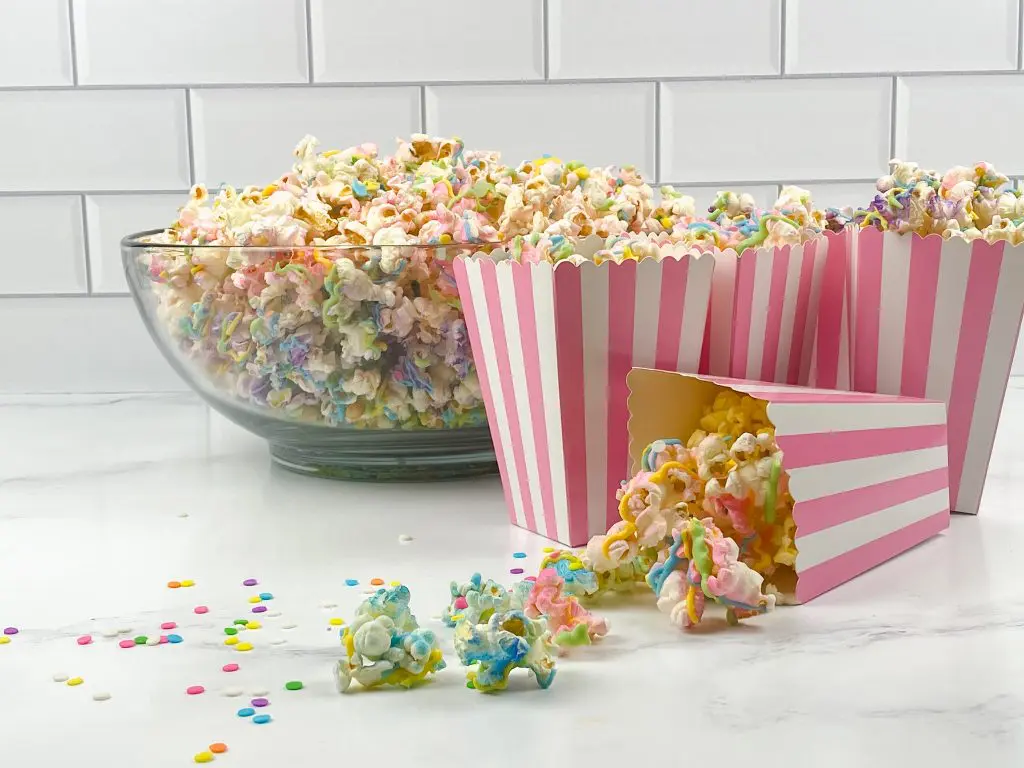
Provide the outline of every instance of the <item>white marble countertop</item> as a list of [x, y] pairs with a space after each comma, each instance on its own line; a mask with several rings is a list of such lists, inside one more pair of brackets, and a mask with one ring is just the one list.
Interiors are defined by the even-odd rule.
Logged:
[[[435, 618], [446, 603], [448, 580], [468, 578], [474, 570], [505, 580], [512, 566], [535, 570], [546, 541], [507, 524], [497, 479], [450, 485], [380, 487], [308, 479], [272, 469], [264, 447], [187, 397], [6, 398], [0, 405], [0, 625], [21, 629], [0, 651], [0, 766], [185, 766], [211, 742], [226, 742], [231, 750], [214, 761], [221, 766], [474, 764], [487, 768], [582, 760], [584, 765], [941, 766], [1024, 764], [1024, 593], [1019, 574], [1024, 555], [1024, 452], [1016, 433], [1024, 424], [1024, 389], [1011, 389], [980, 518], [955, 516], [949, 532], [802, 607], [786, 608], [724, 632], [710, 625], [686, 635], [669, 626], [647, 597], [607, 604], [613, 632], [604, 642], [562, 660], [552, 689], [541, 691], [525, 671], [516, 673], [507, 693], [488, 697], [466, 689], [448, 632]], [[350, 616], [364, 589], [344, 586], [347, 577], [365, 584], [375, 576], [408, 584], [421, 624], [438, 629], [450, 667], [423, 689], [340, 696], [329, 671], [340, 650], [327, 618]], [[245, 654], [223, 645], [223, 626], [251, 614], [247, 596], [262, 590], [275, 594], [270, 608], [283, 614], [246, 635], [257, 647]], [[153, 636], [163, 621], [177, 621], [182, 644], [122, 649], [99, 633], [110, 627]], [[255, 689], [269, 689], [273, 722], [260, 727], [235, 715]], [[55, 672], [85, 678], [77, 688], [51, 681]], [[191, 589], [167, 589], [168, 580], [194, 579]], [[306, 683], [302, 692], [284, 691], [283, 683], [297, 679]], [[225, 698], [225, 687], [244, 689], [244, 698]], [[207, 693], [189, 697], [185, 688], [204, 684]], [[259, 578], [259, 589], [240, 586], [246, 577]], [[95, 642], [80, 647], [75, 638], [88, 632]], [[230, 661], [242, 666], [235, 674], [220, 671]], [[112, 694], [108, 702], [91, 699], [100, 690]]]

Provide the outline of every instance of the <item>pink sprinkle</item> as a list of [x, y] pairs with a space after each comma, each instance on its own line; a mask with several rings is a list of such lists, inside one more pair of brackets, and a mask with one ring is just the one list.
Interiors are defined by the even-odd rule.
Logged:
[[199, 614], [206, 614], [209, 610], [207, 606], [198, 606], [194, 608], [194, 613]]
[[169, 622], [165, 622], [160, 625], [160, 629], [167, 630], [175, 629], [177, 626], [176, 622], [170, 621]]
[[459, 610], [465, 609], [468, 607], [468, 603], [465, 597], [460, 596], [456, 599], [455, 604], [455, 608]]
[[223, 666], [222, 669], [225, 672], [234, 672], [239, 670], [239, 665], [234, 663], [230, 663]]
[[537, 578], [534, 576], [529, 576], [524, 578], [524, 581], [536, 582]]
[[165, 644], [169, 642], [168, 637], [164, 635], [161, 635], [159, 639], [159, 644]]
[[90, 635], [84, 635], [76, 639], [77, 643], [84, 646], [92, 643], [93, 639]]
[[119, 642], [119, 646], [125, 649], [130, 648], [134, 648], [135, 644], [134, 640], [127, 639]]
[[195, 685], [187, 688], [185, 692], [189, 695], [196, 695], [201, 694], [205, 692], [205, 688], [200, 685]]
[[258, 584], [257, 580], [253, 578], [248, 578], [243, 581], [242, 584], [247, 587], [254, 586]]

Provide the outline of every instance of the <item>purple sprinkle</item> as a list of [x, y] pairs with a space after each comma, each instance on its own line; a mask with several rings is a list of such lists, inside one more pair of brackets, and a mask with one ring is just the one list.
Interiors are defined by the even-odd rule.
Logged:
[[254, 613], [262, 613], [267, 611], [267, 607], [263, 605], [256, 605], [250, 610]]
[[19, 630], [14, 627], [8, 627], [3, 630], [3, 635], [14, 635], [18, 634]]
[[513, 568], [509, 570], [511, 574], [521, 574], [525, 571], [521, 568]]
[[258, 580], [250, 578], [243, 581], [242, 584], [247, 587], [254, 586], [258, 584]]
[[269, 700], [265, 698], [253, 698], [250, 703], [254, 707], [264, 707], [269, 704]]

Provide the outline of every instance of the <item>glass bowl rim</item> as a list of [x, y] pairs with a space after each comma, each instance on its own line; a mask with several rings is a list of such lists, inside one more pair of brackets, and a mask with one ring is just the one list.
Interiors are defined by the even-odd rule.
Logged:
[[469, 249], [476, 250], [488, 247], [495, 249], [503, 248], [511, 244], [514, 238], [496, 241], [453, 242], [447, 243], [370, 244], [355, 244], [349, 243], [314, 245], [268, 245], [264, 246], [170, 243], [149, 242], [143, 239], [165, 232], [163, 228], [134, 232], [120, 239], [120, 248], [125, 249], [147, 249], [158, 248], [181, 249], [230, 250], [242, 250], [250, 252], [259, 252], [306, 251], [313, 249], [328, 251], [380, 250], [395, 249], [425, 249], [434, 250], [442, 248]]

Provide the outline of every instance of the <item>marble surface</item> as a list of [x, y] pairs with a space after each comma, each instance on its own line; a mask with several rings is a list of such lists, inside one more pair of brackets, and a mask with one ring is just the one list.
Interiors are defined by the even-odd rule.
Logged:
[[[469, 764], [491, 768], [580, 759], [584, 765], [755, 765], [759, 766], [1020, 765], [1024, 762], [1024, 592], [1015, 573], [1024, 557], [1024, 450], [1017, 435], [1024, 424], [1024, 383], [1013, 382], [980, 517], [955, 516], [949, 532], [802, 607], [782, 609], [732, 630], [719, 623], [682, 635], [644, 598], [607, 603], [613, 633], [600, 646], [580, 649], [561, 663], [552, 689], [543, 692], [521, 671], [505, 694], [487, 697], [466, 689], [447, 631], [435, 619], [445, 604], [448, 581], [478, 570], [500, 579], [519, 564], [532, 572], [548, 542], [507, 525], [497, 478], [453, 485], [375, 487], [307, 479], [271, 468], [265, 448], [187, 396], [8, 397], [0, 403], [0, 624], [22, 630], [0, 649], [0, 766], [186, 766], [209, 742], [224, 741], [231, 750], [215, 760], [221, 766]], [[350, 616], [364, 589], [344, 586], [346, 577], [406, 582], [422, 624], [438, 629], [451, 666], [424, 689], [341, 696], [334, 689], [329, 668], [340, 652], [328, 618]], [[276, 595], [269, 608], [282, 613], [248, 634], [256, 649], [244, 654], [223, 645], [222, 626], [249, 613], [248, 596], [263, 589]], [[122, 649], [99, 633], [110, 627], [153, 636], [162, 621], [177, 621], [183, 644]], [[234, 715], [256, 689], [270, 690], [272, 723], [261, 727]], [[56, 672], [85, 678], [75, 689], [51, 680]], [[195, 579], [191, 589], [167, 589], [167, 580]], [[229, 699], [222, 690], [237, 685], [248, 695]], [[304, 681], [301, 692], [284, 691], [286, 680]], [[185, 688], [204, 684], [207, 693], [189, 697]], [[259, 589], [240, 586], [246, 577], [259, 578]], [[85, 632], [95, 637], [92, 646], [75, 644]], [[220, 671], [230, 661], [242, 666], [235, 674]], [[91, 695], [103, 691], [113, 697], [97, 703]]]

